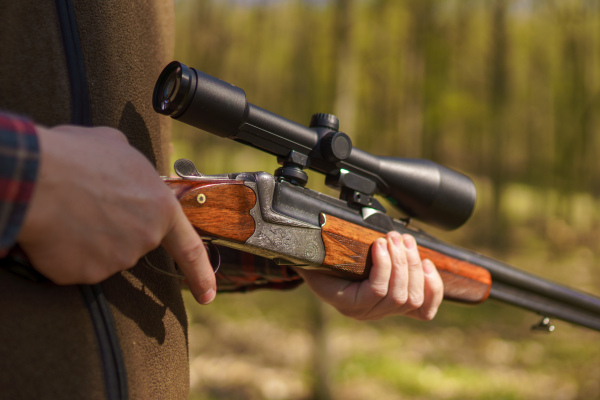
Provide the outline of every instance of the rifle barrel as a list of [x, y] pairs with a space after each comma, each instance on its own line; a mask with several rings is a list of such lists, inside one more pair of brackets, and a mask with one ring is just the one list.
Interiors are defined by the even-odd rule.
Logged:
[[589, 294], [577, 291], [519, 270], [505, 263], [468, 250], [456, 247], [440, 241], [427, 234], [420, 233], [413, 233], [419, 242], [425, 246], [451, 257], [469, 262], [487, 269], [492, 277], [492, 286], [489, 298], [532, 311], [546, 317], [552, 317], [596, 330], [600, 332], [600, 298]]
[[[489, 298], [493, 299], [525, 309], [536, 312], [543, 316], [552, 317], [598, 331], [600, 331], [600, 316], [596, 313], [589, 311], [584, 308], [568, 303], [524, 290], [520, 288], [508, 285], [502, 282], [494, 281], [492, 287]], [[591, 303], [599, 300], [591, 296], [587, 296], [577, 292], [573, 292], [580, 300], [589, 299]]]

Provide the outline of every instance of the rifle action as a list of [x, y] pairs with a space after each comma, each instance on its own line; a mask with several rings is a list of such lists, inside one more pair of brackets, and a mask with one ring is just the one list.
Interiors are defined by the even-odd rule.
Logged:
[[[410, 234], [415, 237], [422, 258], [430, 258], [434, 263], [444, 281], [444, 299], [469, 304], [478, 304], [490, 298], [535, 312], [544, 317], [535, 329], [552, 330], [548, 317], [555, 318], [600, 331], [600, 298], [580, 292], [526, 273], [500, 261], [443, 242], [409, 226], [409, 220], [392, 219], [374, 195], [381, 195], [409, 217], [446, 229], [454, 229], [462, 225], [470, 216], [474, 207], [476, 194], [473, 182], [466, 176], [427, 160], [375, 156], [353, 147], [349, 136], [339, 131], [339, 121], [331, 114], [315, 114], [307, 128], [247, 102], [244, 90], [177, 62], [172, 62], [162, 72], [154, 88], [153, 105], [156, 111], [205, 131], [243, 143], [277, 156], [281, 167], [272, 175], [266, 172], [240, 173], [206, 176], [199, 173], [191, 161], [178, 159], [174, 169], [181, 178], [166, 181], [176, 194], [187, 216], [202, 237], [214, 243], [266, 257], [278, 263], [318, 270], [348, 279], [361, 280], [368, 276], [371, 262], [370, 247], [375, 240], [391, 230]], [[340, 199], [334, 198], [304, 187], [308, 179], [305, 167], [325, 174], [327, 185], [340, 190]]]

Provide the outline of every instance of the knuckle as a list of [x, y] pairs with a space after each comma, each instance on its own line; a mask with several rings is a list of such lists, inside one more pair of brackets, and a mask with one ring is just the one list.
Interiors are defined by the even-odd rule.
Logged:
[[92, 285], [97, 284], [103, 281], [105, 277], [101, 277], [99, 274], [94, 274], [88, 273], [88, 274], [83, 275], [80, 281], [81, 284]]
[[101, 282], [109, 276], [102, 274], [97, 265], [77, 258], [75, 258], [68, 262], [60, 263], [60, 269], [52, 265], [38, 267], [43, 274], [51, 281], [55, 284], [60, 286], [84, 284], [89, 285], [96, 284]]
[[140, 237], [142, 252], [144, 254], [151, 250], [155, 249], [159, 246], [161, 242], [163, 237], [162, 233], [157, 230], [147, 229], [141, 232], [139, 237]]
[[76, 283], [83, 284], [93, 285], [101, 282], [110, 276], [102, 269], [97, 266], [98, 265], [87, 265], [79, 271], [79, 277]]
[[393, 296], [392, 299], [393, 304], [397, 307], [402, 307], [407, 304], [408, 298], [408, 296], [406, 292], [402, 292], [404, 293], [399, 293]]
[[364, 321], [368, 320], [368, 312], [362, 310], [355, 307], [337, 307], [338, 312], [344, 316], [350, 318], [360, 321]]
[[410, 272], [421, 272], [422, 268], [422, 264], [418, 253], [415, 254], [409, 255], [408, 254], [407, 261], [407, 265]]
[[389, 290], [388, 286], [383, 284], [375, 284], [371, 285], [371, 290], [374, 295], [377, 299], [381, 299], [385, 298], [388, 294], [388, 290]]
[[420, 309], [422, 306], [424, 302], [424, 297], [421, 295], [411, 295], [413, 296], [409, 296], [406, 305], [412, 309]]
[[164, 215], [166, 219], [172, 220], [179, 210], [181, 206], [172, 193], [168, 190], [161, 190], [157, 195], [156, 200], [160, 207], [161, 215]]
[[335, 307], [340, 314], [346, 317], [349, 317], [354, 318], [356, 311], [354, 308], [341, 306], [342, 305], [339, 305]]
[[426, 309], [420, 309], [419, 311], [419, 315], [420, 319], [425, 321], [429, 321], [433, 320], [437, 313], [437, 308], [430, 308]]
[[[135, 266], [140, 258], [145, 252], [141, 251], [125, 250], [122, 248], [118, 248], [120, 249], [116, 249], [111, 258], [104, 263], [99, 263], [100, 267], [96, 268], [96, 270], [103, 273], [105, 278], [117, 272], [119, 272]], [[105, 268], [101, 267], [105, 264]]]
[[434, 293], [443, 293], [444, 291], [444, 284], [442, 280], [440, 275], [437, 273], [431, 277], [430, 276], [428, 280], [427, 278], [427, 283], [430, 287], [431, 291]]
[[73, 285], [82, 284], [91, 285], [100, 283], [116, 273], [131, 267], [136, 264], [138, 259], [133, 252], [127, 252], [119, 250], [107, 250], [103, 247], [104, 251], [95, 251], [89, 248], [83, 248], [74, 251], [66, 258], [61, 256], [60, 254], [50, 260], [42, 261], [35, 260], [33, 263], [36, 269], [54, 283], [58, 285]]
[[63, 274], [46, 274], [46, 277], [51, 280], [54, 284], [59, 285], [71, 285], [81, 283], [86, 283], [84, 282], [79, 282], [71, 276], [67, 276]]
[[342, 314], [345, 316], [361, 322], [369, 320], [368, 315], [367, 313], [349, 313], [347, 314]]
[[140, 258], [137, 254], [132, 252], [123, 256], [123, 257], [115, 266], [115, 272], [125, 270], [134, 266], [135, 266]]

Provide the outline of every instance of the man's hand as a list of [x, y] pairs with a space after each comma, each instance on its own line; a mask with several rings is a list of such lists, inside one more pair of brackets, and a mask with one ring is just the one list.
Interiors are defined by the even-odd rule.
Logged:
[[353, 282], [323, 274], [317, 271], [296, 269], [316, 295], [333, 306], [342, 314], [360, 320], [376, 320], [391, 315], [403, 315], [422, 320], [432, 320], [443, 298], [443, 282], [433, 263], [429, 260], [421, 261], [415, 240], [412, 236], [390, 231], [385, 239], [377, 239], [372, 247], [373, 264], [368, 281]]
[[175, 197], [160, 178], [148, 160], [128, 143], [124, 135], [115, 129], [103, 127], [87, 128], [72, 126], [62, 126], [50, 129], [37, 127], [41, 150], [41, 163], [35, 190], [18, 241], [38, 271], [57, 284], [96, 284], [118, 272], [134, 266], [141, 257], [161, 244], [173, 257], [184, 274], [191, 291], [198, 302], [208, 305], [216, 295], [216, 281], [202, 241], [188, 221]]

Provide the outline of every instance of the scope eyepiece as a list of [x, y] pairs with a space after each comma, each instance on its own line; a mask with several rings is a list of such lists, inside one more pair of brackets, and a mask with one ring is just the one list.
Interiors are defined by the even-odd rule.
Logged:
[[153, 95], [153, 106], [155, 111], [161, 114], [166, 115], [190, 125], [222, 137], [228, 137], [234, 134], [245, 119], [248, 107], [245, 93], [242, 89], [178, 62], [174, 61], [167, 65], [158, 78]]
[[176, 118], [185, 112], [195, 91], [196, 81], [196, 77], [194, 71], [183, 64], [176, 62], [171, 62], [163, 71], [159, 77], [154, 89], [153, 98], [153, 105], [156, 112]]

